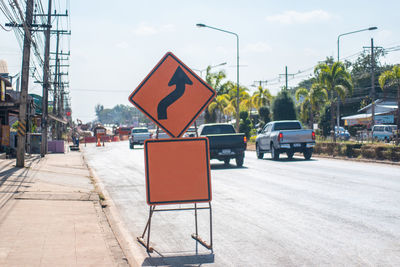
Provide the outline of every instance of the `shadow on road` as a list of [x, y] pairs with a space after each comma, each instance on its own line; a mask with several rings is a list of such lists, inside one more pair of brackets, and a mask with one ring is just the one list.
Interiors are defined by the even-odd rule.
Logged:
[[224, 163], [211, 163], [210, 165], [212, 170], [230, 169], [247, 169], [247, 167], [246, 166], [238, 167], [234, 164], [225, 165]]
[[[306, 160], [303, 158], [291, 158], [293, 159], [285, 158], [279, 158], [277, 161], [280, 162], [308, 162], [319, 161], [316, 159], [312, 159]], [[271, 161], [275, 161], [276, 160], [274, 160], [270, 158], [264, 158], [263, 160]]]
[[209, 254], [205, 255], [198, 255], [180, 256], [158, 257], [150, 257], [146, 258], [142, 264], [142, 266], [162, 266], [166, 265], [171, 266], [189, 266], [196, 265], [200, 266], [200, 265], [208, 263], [214, 263], [214, 254]]

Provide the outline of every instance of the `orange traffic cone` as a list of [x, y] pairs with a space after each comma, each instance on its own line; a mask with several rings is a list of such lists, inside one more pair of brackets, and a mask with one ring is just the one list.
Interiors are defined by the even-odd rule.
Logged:
[[100, 140], [100, 136], [99, 138], [98, 136], [97, 141], [96, 147], [100, 147], [101, 145]]

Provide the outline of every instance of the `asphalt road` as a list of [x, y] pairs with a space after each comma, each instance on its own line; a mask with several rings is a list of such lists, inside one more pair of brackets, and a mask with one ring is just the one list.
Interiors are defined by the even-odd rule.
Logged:
[[[264, 160], [257, 160], [254, 151], [246, 151], [244, 168], [237, 168], [232, 164], [227, 168], [218, 161], [212, 161], [212, 179], [213, 235], [214, 249], [213, 253], [198, 245], [190, 236], [194, 231], [194, 213], [190, 211], [155, 212], [152, 222], [151, 240], [158, 253], [146, 254], [144, 248], [137, 244], [137, 258], [143, 266], [161, 265], [184, 266], [195, 266], [212, 264], [216, 266], [319, 266], [323, 265], [344, 266], [400, 266], [400, 167], [388, 165], [317, 158], [307, 161], [299, 157], [289, 162], [284, 155], [279, 162], [270, 160], [267, 153]], [[92, 144], [84, 148], [85, 157], [111, 196], [133, 238], [141, 235], [146, 223], [149, 210], [145, 196], [144, 153], [143, 146], [130, 150], [126, 141], [117, 143], [106, 143], [105, 147], [97, 148]], [[209, 222], [208, 211], [199, 211], [200, 236], [209, 242]]]

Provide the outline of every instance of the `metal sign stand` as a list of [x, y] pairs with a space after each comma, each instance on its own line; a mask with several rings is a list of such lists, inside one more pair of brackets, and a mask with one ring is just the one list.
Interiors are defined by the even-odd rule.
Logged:
[[[165, 209], [156, 209], [156, 205], [152, 205], [149, 209], [149, 217], [144, 230], [141, 236], [136, 238], [139, 243], [146, 248], [147, 252], [152, 253], [154, 250], [154, 248], [150, 246], [151, 221], [154, 212], [169, 211], [178, 211], [195, 210], [195, 233], [192, 234], [191, 237], [198, 242], [203, 246], [213, 252], [212, 233], [212, 207], [210, 202], [208, 202], [208, 207], [197, 207], [197, 203], [194, 203], [194, 208], [187, 208]], [[204, 210], [209, 209], [210, 222], [209, 227], [210, 225], [210, 244], [206, 243], [198, 234], [198, 227], [197, 210]], [[146, 242], [145, 240], [146, 231], [147, 233], [147, 238]]]
[[[154, 212], [169, 211], [177, 211], [194, 210], [195, 220], [195, 233], [192, 234], [191, 237], [198, 242], [203, 246], [213, 252], [212, 223], [212, 209], [211, 202], [208, 202], [208, 207], [198, 207], [196, 202], [194, 204], [194, 208], [187, 208], [165, 209], [156, 209], [156, 205], [151, 205], [149, 209], [149, 216], [144, 230], [141, 236], [136, 238], [139, 243], [146, 248], [147, 252], [152, 253], [154, 250], [154, 248], [150, 246], [151, 221]], [[210, 233], [210, 244], [206, 243], [198, 234], [198, 210], [204, 210], [209, 209], [209, 215], [210, 223], [209, 221]], [[195, 120], [194, 124], [196, 132], [196, 137], [198, 137], [197, 125]], [[158, 139], [159, 128], [157, 125], [156, 135], [156, 139]], [[147, 233], [147, 240], [145, 241], [146, 231]]]

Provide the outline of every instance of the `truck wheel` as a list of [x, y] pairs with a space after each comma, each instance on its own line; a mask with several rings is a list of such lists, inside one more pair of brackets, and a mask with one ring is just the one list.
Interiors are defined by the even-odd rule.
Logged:
[[304, 154], [304, 158], [307, 160], [309, 160], [311, 158], [313, 150], [311, 149], [307, 149], [302, 153]]
[[225, 160], [224, 158], [224, 165], [228, 166], [230, 161], [230, 158], [226, 158]]
[[260, 152], [260, 149], [258, 144], [256, 142], [256, 150], [257, 158], [259, 159], [263, 159], [264, 153]]
[[134, 144], [132, 143], [129, 144], [130, 149], [134, 149]]
[[272, 143], [271, 145], [271, 150], [270, 148], [271, 154], [271, 158], [274, 160], [279, 160], [279, 153], [274, 147]]
[[294, 153], [293, 151], [289, 151], [288, 153], [287, 151], [287, 155], [288, 159], [293, 159]]
[[243, 154], [241, 155], [240, 155], [235, 158], [237, 167], [242, 167], [244, 162], [244, 154]]

